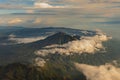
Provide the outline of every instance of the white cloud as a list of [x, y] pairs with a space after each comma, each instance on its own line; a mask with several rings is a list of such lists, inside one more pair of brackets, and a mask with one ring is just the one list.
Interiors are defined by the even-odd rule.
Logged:
[[43, 58], [41, 58], [37, 57], [37, 59], [36, 57], [34, 61], [35, 65], [35, 66], [44, 67], [44, 66], [46, 62]]
[[11, 34], [10, 33], [9, 38], [13, 38], [17, 36], [13, 34]]
[[40, 3], [42, 2], [35, 2], [34, 5], [35, 8], [67, 8], [67, 6], [54, 6], [44, 2]]
[[72, 55], [76, 53], [76, 54], [80, 54], [85, 53], [93, 54], [97, 51], [101, 51], [99, 50], [104, 49], [104, 45], [103, 47], [102, 42], [109, 40], [109, 36], [108, 38], [104, 33], [98, 32], [95, 36], [89, 37], [90, 36], [86, 37], [83, 37], [79, 40], [72, 41], [62, 45], [56, 45], [46, 46], [45, 49], [43, 49], [36, 51], [35, 52], [36, 55], [40, 55], [45, 56], [49, 54], [56, 54], [57, 53], [63, 55], [63, 54], [68, 55]]
[[36, 18], [33, 23], [36, 24], [40, 24], [42, 21], [42, 19], [40, 18]]
[[12, 19], [7, 22], [10, 24], [17, 24], [23, 22], [23, 20], [19, 18], [14, 18], [16, 19]]
[[[87, 5], [87, 9], [88, 8], [92, 6], [96, 7], [95, 6], [103, 7], [100, 5], [98, 5], [102, 3], [104, 6], [108, 6], [109, 4], [109, 2], [112, 7], [111, 3], [119, 3], [120, 1], [120, 0], [35, 0], [31, 2], [35, 2], [34, 5], [31, 6], [31, 5], [25, 3], [30, 1], [20, 1], [22, 0], [18, 1], [15, 1], [15, 4], [13, 1], [9, 1], [9, 3], [2, 3], [0, 4], [0, 8], [5, 9], [22, 9], [31, 8], [35, 9], [32, 7], [39, 8], [76, 8], [80, 7], [78, 8], [82, 7], [86, 7]], [[57, 5], [55, 6], [51, 5], [53, 4]], [[60, 4], [64, 5], [64, 6], [60, 6]], [[19, 4], [16, 4], [16, 2], [18, 3], [19, 2]], [[66, 4], [68, 6], [65, 6]], [[108, 4], [106, 4], [107, 2]], [[93, 5], [90, 5], [91, 4]], [[95, 4], [97, 5], [94, 5]]]
[[37, 8], [52, 8], [52, 6], [46, 3], [34, 3], [34, 6]]
[[47, 38], [45, 37], [37, 37], [25, 38], [15, 38], [15, 36], [13, 35], [8, 36], [10, 37], [9, 40], [12, 41], [16, 42], [17, 44], [24, 43], [30, 43], [40, 40]]
[[77, 69], [78, 70], [84, 74], [86, 76], [87, 80], [120, 80], [120, 68], [118, 68], [110, 64], [101, 65], [99, 66], [95, 66], [84, 64], [75, 63], [75, 66]]
[[28, 13], [34, 13], [34, 10], [26, 10], [26, 13], [30, 14]]

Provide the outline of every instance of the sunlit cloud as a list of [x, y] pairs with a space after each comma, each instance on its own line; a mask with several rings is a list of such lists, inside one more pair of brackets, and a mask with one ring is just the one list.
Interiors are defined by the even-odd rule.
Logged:
[[[72, 26], [76, 25], [77, 27], [87, 25], [89, 25], [89, 23], [102, 22], [109, 22], [107, 21], [115, 17], [119, 17], [120, 10], [119, 5], [119, 0], [83, 0], [47, 0], [38, 0], [30, 1], [32, 0], [23, 1], [25, 0], [21, 0], [19, 1], [23, 3], [19, 3], [15, 0], [15, 3], [14, 1], [10, 2], [11, 0], [9, 2], [9, 3], [0, 4], [0, 8], [3, 10], [1, 12], [2, 16], [0, 16], [3, 19], [1, 20], [0, 21], [0, 25], [19, 25], [33, 27], [33, 26], [37, 26], [37, 27], [41, 25], [44, 26], [67, 26], [71, 25]], [[17, 20], [17, 19], [13, 21], [12, 19], [19, 18], [21, 18], [21, 14], [22, 15], [22, 19]], [[6, 17], [6, 14], [8, 14], [8, 17]], [[29, 5], [29, 1], [31, 2]], [[41, 17], [40, 18], [40, 19], [37, 18]]]
[[28, 13], [34, 13], [34, 10], [26, 10], [26, 13], [30, 14]]
[[[25, 9], [32, 8], [30, 9], [45, 8], [93, 8], [98, 7], [96, 8], [101, 7], [113, 6], [113, 4], [117, 3], [119, 3], [120, 1], [118, 0], [55, 0], [57, 1], [51, 0], [33, 0], [35, 1], [31, 0], [26, 1], [22, 0], [16, 1], [17, 0], [13, 1], [12, 0], [8, 1], [8, 3], [0, 4], [0, 8], [3, 9]], [[119, 4], [115, 4], [117, 5]]]
[[99, 66], [95, 66], [84, 64], [75, 63], [75, 66], [77, 70], [81, 72], [86, 76], [87, 80], [120, 80], [120, 76], [119, 78], [120, 72], [120, 68], [118, 68], [110, 64], [101, 65]]
[[7, 17], [1, 18], [0, 19], [0, 25], [9, 25], [9, 26], [22, 24], [27, 22], [29, 19], [17, 17], [12, 17], [12, 19], [9, 15], [9, 17], [5, 18]]
[[16, 43], [16, 44], [27, 43], [31, 43], [36, 41], [45, 39], [47, 37], [44, 36], [43, 38], [42, 36], [38, 37], [32, 37], [28, 38], [30, 37], [26, 38], [16, 38], [16, 36], [12, 34], [10, 36], [9, 34], [9, 39], [7, 39]]
[[10, 19], [12, 20], [8, 21], [8, 24], [17, 24], [23, 22], [23, 20], [19, 18], [14, 18], [16, 19]]
[[5, 20], [0, 19], [0, 24], [4, 24], [5, 22]]
[[51, 5], [47, 3], [35, 2], [34, 4], [35, 8], [67, 8], [67, 6], [57, 6]]
[[101, 32], [98, 32], [96, 35], [91, 37], [87, 36], [83, 37], [79, 40], [72, 41], [62, 45], [52, 45], [44, 47], [45, 49], [40, 50], [36, 51], [35, 52], [36, 56], [37, 55], [45, 56], [49, 54], [53, 54], [68, 55], [80, 54], [84, 53], [93, 54], [97, 51], [101, 51], [99, 50], [104, 49], [104, 47], [102, 43], [102, 42], [106, 41], [110, 39], [110, 37], [106, 37], [108, 36]]
[[0, 3], [0, 9], [22, 9], [26, 6], [25, 5], [21, 5], [11, 4], [5, 3], [7, 4], [3, 3], [4, 4]]
[[44, 67], [46, 62], [43, 58], [38, 57], [34, 59], [34, 65], [40, 67]]
[[40, 18], [36, 18], [38, 19], [34, 19], [36, 20], [32, 23], [36, 24], [40, 24], [42, 21], [42, 19]]

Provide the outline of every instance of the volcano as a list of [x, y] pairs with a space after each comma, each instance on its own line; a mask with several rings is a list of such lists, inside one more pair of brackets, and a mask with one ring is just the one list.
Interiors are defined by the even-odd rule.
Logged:
[[[74, 40], [78, 40], [79, 38], [79, 36], [72, 36], [66, 33], [62, 32], [58, 32], [54, 34], [50, 36], [49, 36], [43, 40], [35, 41], [37, 42], [30, 43], [31, 46], [36, 48], [36, 49], [44, 47], [50, 45], [58, 44], [61, 45], [69, 42]], [[28, 44], [27, 43], [27, 45], [28, 45]]]
[[66, 43], [70, 41], [77, 40], [78, 38], [74, 36], [69, 35], [63, 32], [59, 32], [55, 34], [46, 38], [45, 40], [53, 44], [62, 44]]

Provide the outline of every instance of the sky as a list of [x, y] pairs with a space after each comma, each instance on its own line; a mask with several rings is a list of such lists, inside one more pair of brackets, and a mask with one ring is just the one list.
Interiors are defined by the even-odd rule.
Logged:
[[51, 26], [56, 27], [65, 27], [83, 28], [98, 28], [102, 26], [105, 28], [108, 26], [111, 28], [113, 27], [111, 26], [118, 27], [120, 24], [120, 0], [0, 0], [0, 26], [14, 26], [33, 27], [47, 27]]

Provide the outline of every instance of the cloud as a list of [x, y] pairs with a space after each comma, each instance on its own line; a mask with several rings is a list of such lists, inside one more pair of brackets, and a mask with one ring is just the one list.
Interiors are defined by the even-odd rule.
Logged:
[[85, 53], [93, 54], [97, 51], [101, 51], [99, 50], [104, 49], [104, 45], [103, 47], [102, 42], [106, 41], [110, 39], [110, 37], [108, 37], [103, 33], [98, 31], [96, 35], [91, 37], [92, 36], [88, 36], [84, 37], [84, 36], [79, 40], [72, 41], [62, 45], [54, 45], [43, 47], [45, 48], [37, 51], [35, 51], [36, 56], [37, 55], [46, 56], [46, 55], [51, 54], [57, 54], [55, 53], [59, 54], [64, 55], [62, 54], [67, 55], [72, 55], [76, 53], [76, 54], [80, 54]]
[[6, 22], [4, 20], [0, 19], [0, 24], [4, 24]]
[[42, 21], [42, 19], [40, 18], [36, 18], [34, 22], [32, 23], [36, 24], [40, 24]]
[[118, 5], [120, 4], [116, 4], [114, 3], [119, 3], [120, 1], [118, 0], [63, 0], [63, 3], [67, 4], [72, 5], [71, 8], [82, 8], [89, 9], [98, 8], [96, 9], [103, 8], [101, 9], [106, 8], [113, 7]]
[[81, 72], [86, 76], [87, 80], [120, 80], [120, 68], [118, 68], [110, 64], [101, 65], [99, 66], [95, 66], [84, 64], [75, 63], [75, 65], [76, 69], [80, 71]]
[[[120, 1], [120, 0], [28, 0], [26, 1], [22, 0], [18, 0], [12, 1], [10, 0], [6, 2], [0, 4], [0, 8], [3, 9], [25, 9], [30, 8], [34, 9], [39, 8], [84, 8], [82, 7], [86, 8], [87, 5], [87, 8], [95, 6], [93, 7], [104, 7], [98, 4], [102, 4], [107, 7], [108, 5], [112, 6], [112, 4], [117, 3], [119, 3]], [[97, 5], [94, 5], [95, 4]]]
[[[38, 14], [40, 13], [36, 14], [35, 12], [35, 14], [33, 13], [32, 12], [33, 15], [28, 15], [31, 14], [31, 13], [19, 14], [18, 13], [16, 17], [16, 13], [15, 15], [11, 15], [10, 17], [10, 15], [6, 16], [0, 16], [0, 25], [3, 26], [1, 25], [6, 26], [18, 26], [33, 27], [48, 26], [50, 26], [54, 24], [56, 20], [55, 19], [54, 17], [50, 16], [49, 17], [49, 12], [47, 13], [42, 13]], [[40, 17], [42, 16], [40, 15], [47, 15], [43, 17], [44, 16]], [[33, 16], [34, 14], [36, 16]]]
[[63, 0], [66, 2], [79, 3], [109, 3], [120, 2], [119, 0]]
[[10, 37], [8, 40], [16, 42], [17, 44], [24, 43], [30, 43], [40, 40], [47, 38], [45, 37], [38, 37], [26, 38], [15, 38], [15, 35], [10, 34], [12, 35], [8, 36]]
[[52, 6], [46, 3], [34, 3], [34, 6], [37, 8], [52, 8]]
[[44, 66], [46, 62], [43, 58], [40, 58], [38, 57], [34, 59], [34, 64], [35, 66], [44, 67]]
[[34, 10], [26, 10], [26, 13], [31, 14], [29, 13], [34, 13]]
[[110, 0], [110, 2], [115, 3], [119, 3], [120, 1], [120, 0]]
[[29, 22], [30, 18], [31, 17], [16, 16], [18, 17], [11, 15], [12, 16], [9, 15], [7, 16], [1, 16], [0, 19], [0, 25], [9, 26], [15, 26], [20, 25], [21, 26], [23, 24], [27, 24], [25, 23], [29, 24], [26, 22]]
[[68, 6], [54, 6], [44, 2], [43, 3], [39, 2], [35, 2], [34, 4], [35, 8], [64, 8]]
[[0, 3], [0, 9], [25, 9], [23, 8], [27, 6], [23, 5], [10, 4], [9, 2], [9, 4], [7, 3], [2, 3], [4, 4]]
[[11, 19], [11, 20], [7, 22], [10, 24], [17, 24], [23, 22], [23, 20], [19, 18], [14, 18], [16, 19]]

